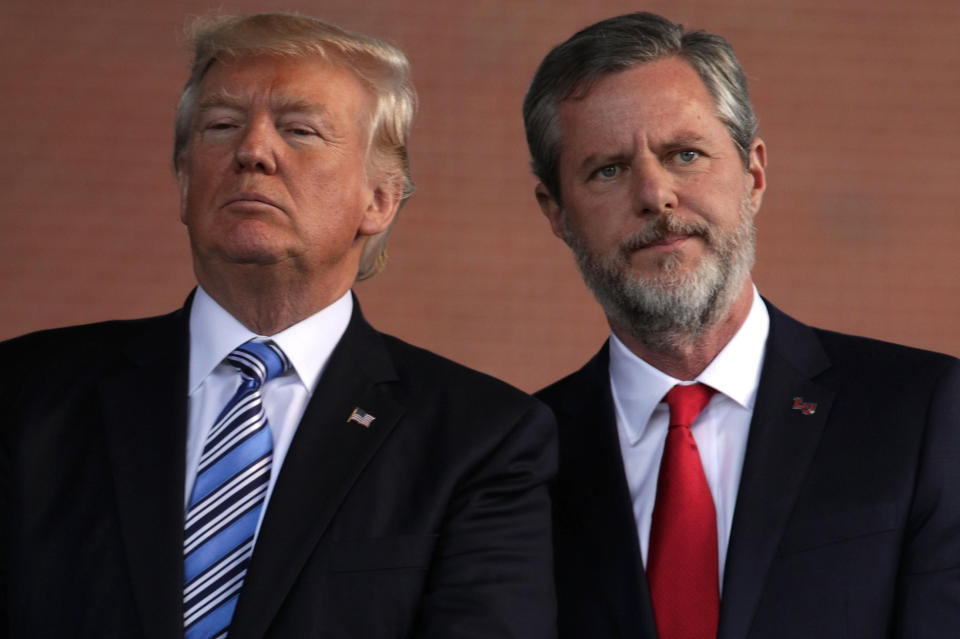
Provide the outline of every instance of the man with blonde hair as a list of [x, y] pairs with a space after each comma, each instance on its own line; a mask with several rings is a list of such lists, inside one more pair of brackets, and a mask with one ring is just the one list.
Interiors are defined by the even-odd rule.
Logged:
[[402, 203], [412, 192], [406, 149], [415, 103], [405, 56], [394, 47], [302, 15], [264, 14], [200, 20], [193, 30], [195, 61], [177, 111], [173, 161], [198, 284], [184, 308], [167, 316], [34, 333], [3, 344], [5, 415], [0, 434], [0, 637], [300, 638], [453, 637], [552, 637], [554, 612], [546, 484], [554, 470], [553, 420], [545, 407], [513, 388], [371, 329], [364, 319], [350, 286], [383, 268], [386, 236]]

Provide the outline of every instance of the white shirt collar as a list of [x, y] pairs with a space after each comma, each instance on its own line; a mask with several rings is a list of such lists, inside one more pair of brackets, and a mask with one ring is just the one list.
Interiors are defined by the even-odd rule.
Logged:
[[301, 381], [309, 391], [313, 389], [330, 355], [344, 333], [352, 315], [353, 301], [349, 290], [335, 302], [307, 318], [272, 336], [257, 335], [245, 327], [207, 294], [202, 287], [198, 286], [191, 307], [189, 325], [190, 339], [189, 393], [193, 394], [208, 375], [238, 346], [252, 339], [269, 337], [284, 351]]
[[[760, 377], [769, 327], [769, 314], [755, 286], [753, 288], [753, 298], [748, 316], [735, 334], [696, 380], [710, 386], [748, 410], [753, 409]], [[610, 379], [614, 401], [621, 415], [629, 416], [625, 424], [630, 443], [634, 444], [641, 438], [653, 412], [666, 394], [673, 386], [681, 382], [647, 363], [627, 348], [614, 334], [610, 336]]]

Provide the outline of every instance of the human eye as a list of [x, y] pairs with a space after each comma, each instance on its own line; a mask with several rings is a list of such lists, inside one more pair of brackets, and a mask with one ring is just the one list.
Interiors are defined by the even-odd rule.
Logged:
[[313, 136], [318, 135], [316, 131], [310, 128], [302, 126], [294, 125], [289, 126], [285, 127], [285, 131], [290, 134], [297, 137], [302, 137]]
[[307, 118], [299, 117], [284, 117], [277, 120], [277, 128], [282, 134], [290, 138], [297, 139], [306, 139], [319, 136], [319, 128], [316, 123]]
[[199, 123], [199, 129], [197, 133], [197, 139], [210, 144], [216, 144], [225, 142], [235, 137], [236, 133], [240, 126], [239, 122], [230, 118], [210, 118], [204, 120]]
[[617, 164], [610, 164], [608, 165], [604, 165], [592, 172], [592, 177], [601, 180], [611, 180], [619, 176], [622, 172], [622, 166]]
[[212, 134], [222, 132], [229, 131], [240, 126], [240, 120], [239, 115], [230, 109], [218, 107], [204, 108], [201, 112], [198, 124], [201, 130]]
[[703, 152], [698, 149], [678, 149], [668, 153], [666, 157], [665, 164], [680, 168], [699, 166], [700, 160], [705, 157]]

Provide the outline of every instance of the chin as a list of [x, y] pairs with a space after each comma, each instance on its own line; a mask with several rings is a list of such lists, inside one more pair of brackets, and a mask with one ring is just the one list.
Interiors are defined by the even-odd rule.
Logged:
[[248, 237], [246, 241], [237, 241], [236, 237], [231, 241], [221, 241], [200, 252], [208, 257], [212, 261], [237, 264], [259, 264], [266, 265], [278, 263], [289, 255], [289, 251], [283, 249], [278, 243], [266, 241], [263, 237], [253, 241]]
[[698, 269], [699, 260], [685, 256], [680, 250], [661, 253], [643, 260], [634, 260], [629, 269], [632, 276], [637, 279], [649, 281], [662, 281], [666, 283], [678, 281]]
[[276, 231], [261, 223], [257, 222], [253, 224], [241, 224], [235, 226], [221, 236], [216, 243], [218, 252], [228, 261], [236, 263], [245, 263], [268, 264], [279, 262], [287, 257], [290, 253], [288, 243]]
[[286, 259], [286, 254], [280, 252], [263, 249], [259, 250], [252, 248], [244, 250], [237, 250], [224, 253], [224, 259], [223, 261], [236, 264], [269, 265], [280, 263]]

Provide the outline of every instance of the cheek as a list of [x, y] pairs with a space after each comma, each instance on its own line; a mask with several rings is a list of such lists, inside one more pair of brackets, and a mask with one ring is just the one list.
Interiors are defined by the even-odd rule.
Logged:
[[630, 189], [626, 184], [611, 184], [601, 188], [588, 189], [581, 186], [570, 200], [570, 208], [577, 211], [576, 221], [578, 225], [600, 229], [605, 229], [611, 233], [613, 227], [629, 226], [641, 218], [636, 213], [635, 199]]
[[291, 222], [305, 233], [320, 241], [334, 239], [338, 243], [353, 235], [359, 223], [359, 214], [360, 208], [356, 198], [350, 197], [342, 185], [320, 184], [308, 184], [293, 193], [297, 213], [291, 216]]
[[623, 238], [629, 230], [615, 220], [615, 216], [604, 215], [602, 211], [592, 211], [585, 215], [581, 210], [576, 214], [567, 214], [564, 229], [567, 236], [564, 240], [570, 245], [570, 236], [574, 236], [579, 244], [593, 252], [600, 252], [605, 253], [619, 246]]
[[221, 181], [222, 169], [218, 168], [212, 161], [208, 161], [203, 158], [198, 158], [198, 162], [195, 163], [196, 169], [188, 172], [187, 177], [187, 201], [194, 203], [201, 203], [214, 197], [216, 191]]
[[216, 186], [213, 182], [213, 177], [209, 171], [187, 171], [186, 176], [180, 180], [180, 217], [182, 222], [188, 225], [195, 225], [198, 221], [211, 217], [203, 214], [214, 207], [216, 200]]
[[678, 209], [682, 214], [687, 213], [698, 217], [712, 225], [724, 225], [730, 211], [736, 211], [734, 191], [738, 190], [729, 183], [721, 183], [700, 178], [686, 181], [682, 189], [678, 189]]
[[357, 170], [333, 170], [323, 167], [315, 168], [296, 172], [300, 179], [290, 179], [285, 181], [291, 191], [297, 193], [297, 198], [304, 206], [312, 209], [321, 208], [328, 214], [338, 212], [345, 216], [350, 216], [362, 209], [361, 203], [368, 190], [363, 175]]

